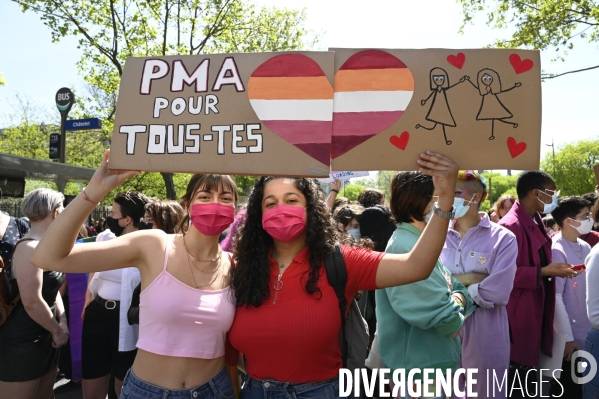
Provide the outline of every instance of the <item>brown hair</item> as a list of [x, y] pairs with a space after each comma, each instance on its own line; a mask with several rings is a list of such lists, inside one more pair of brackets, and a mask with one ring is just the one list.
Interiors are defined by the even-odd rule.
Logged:
[[374, 207], [372, 206], [380, 205], [384, 198], [384, 194], [382, 191], [374, 189], [366, 189], [360, 194], [358, 198], [358, 202], [365, 208]]
[[349, 199], [345, 197], [336, 197], [335, 201], [334, 202], [333, 209], [330, 211], [333, 212], [339, 207], [342, 206], [349, 204]]
[[390, 207], [394, 218], [397, 223], [409, 223], [415, 221], [424, 221], [424, 214], [432, 199], [434, 192], [433, 178], [420, 172], [409, 171], [407, 172], [398, 172], [394, 177], [391, 183], [391, 190]]
[[512, 206], [515, 203], [516, 199], [513, 195], [504, 195], [500, 197], [499, 198], [493, 207], [492, 210], [499, 219], [501, 219], [501, 217], [499, 211], [503, 206], [505, 202], [509, 200], [510, 201], [512, 202]]
[[[238, 199], [238, 195], [236, 183], [232, 177], [228, 175], [206, 174], [194, 174], [190, 180], [187, 187], [186, 192], [182, 198], [181, 196], [181, 203], [187, 209], [196, 192], [201, 189], [210, 191], [215, 190], [230, 190], [234, 196], [235, 205], [237, 205]], [[189, 225], [189, 210], [188, 208], [186, 213], [179, 223], [176, 230], [181, 233], [186, 233]]]
[[168, 234], [172, 234], [176, 232], [178, 224], [185, 217], [185, 211], [181, 205], [175, 201], [169, 200], [157, 200], [146, 205], [145, 210], [150, 216], [155, 226], [159, 229], [164, 231]]
[[364, 210], [364, 207], [360, 205], [345, 205], [336, 209], [333, 216], [336, 222], [341, 223], [343, 226], [347, 226], [354, 218], [359, 222], [361, 216]]

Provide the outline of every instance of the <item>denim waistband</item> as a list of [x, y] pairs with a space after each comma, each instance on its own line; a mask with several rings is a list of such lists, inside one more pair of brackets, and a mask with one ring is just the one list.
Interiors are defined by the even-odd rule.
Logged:
[[338, 376], [329, 380], [299, 384], [288, 382], [284, 382], [268, 379], [258, 380], [251, 378], [248, 373], [244, 379], [244, 387], [255, 384], [262, 387], [263, 390], [267, 390], [273, 392], [297, 392], [299, 393], [304, 391], [311, 390], [317, 387], [329, 384], [336, 384], [339, 380]]
[[222, 384], [230, 384], [230, 377], [225, 365], [214, 377], [208, 381], [194, 388], [178, 390], [168, 389], [151, 384], [140, 379], [130, 369], [125, 378], [123, 385], [123, 391], [129, 390], [149, 398], [174, 399], [197, 399], [219, 397], [219, 391], [218, 386]]

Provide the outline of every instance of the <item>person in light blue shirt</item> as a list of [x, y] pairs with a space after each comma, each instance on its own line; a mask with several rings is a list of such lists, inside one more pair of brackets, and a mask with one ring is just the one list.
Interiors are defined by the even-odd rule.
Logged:
[[[407, 376], [411, 369], [435, 368], [444, 370], [456, 368], [460, 359], [461, 345], [458, 334], [466, 316], [473, 312], [475, 305], [467, 289], [451, 275], [439, 258], [428, 279], [410, 284], [378, 290], [376, 294], [379, 348], [384, 365], [394, 370], [404, 369]], [[434, 188], [432, 179], [420, 172], [400, 172], [394, 178], [391, 185], [391, 196], [390, 207], [398, 226], [388, 243], [386, 252], [400, 254], [409, 253], [418, 240], [425, 227], [432, 208]], [[434, 386], [430, 386], [429, 391], [434, 392]]]

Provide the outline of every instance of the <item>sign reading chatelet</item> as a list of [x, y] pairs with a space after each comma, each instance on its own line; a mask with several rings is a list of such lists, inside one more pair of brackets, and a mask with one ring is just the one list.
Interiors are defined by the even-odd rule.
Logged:
[[415, 170], [418, 154], [426, 150], [438, 151], [456, 160], [462, 169], [538, 169], [540, 153], [541, 108], [540, 61], [539, 51], [492, 49], [470, 50], [431, 49], [413, 50], [334, 49], [328, 52], [255, 53], [128, 58], [121, 82], [111, 149], [110, 168], [151, 171], [222, 173], [260, 175], [281, 175], [329, 178], [331, 171]]

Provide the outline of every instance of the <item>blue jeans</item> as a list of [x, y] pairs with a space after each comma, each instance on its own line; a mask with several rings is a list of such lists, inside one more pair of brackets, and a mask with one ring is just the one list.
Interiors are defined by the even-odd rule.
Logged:
[[272, 380], [255, 380], [246, 375], [242, 388], [242, 399], [308, 399], [317, 398], [321, 399], [332, 398], [339, 398], [339, 381], [338, 377], [326, 381], [309, 383], [297, 384]]
[[[585, 341], [584, 350], [588, 352], [599, 362], [599, 332], [593, 328], [591, 328], [588, 333], [587, 337]], [[599, 371], [591, 381], [583, 385], [583, 399], [599, 399]], [[586, 376], [588, 373], [586, 369], [582, 376]]]
[[207, 382], [192, 389], [174, 390], [167, 389], [150, 384], [136, 377], [130, 369], [126, 375], [120, 397], [120, 399], [220, 399], [235, 399], [233, 385], [230, 376], [225, 365], [219, 372]]

